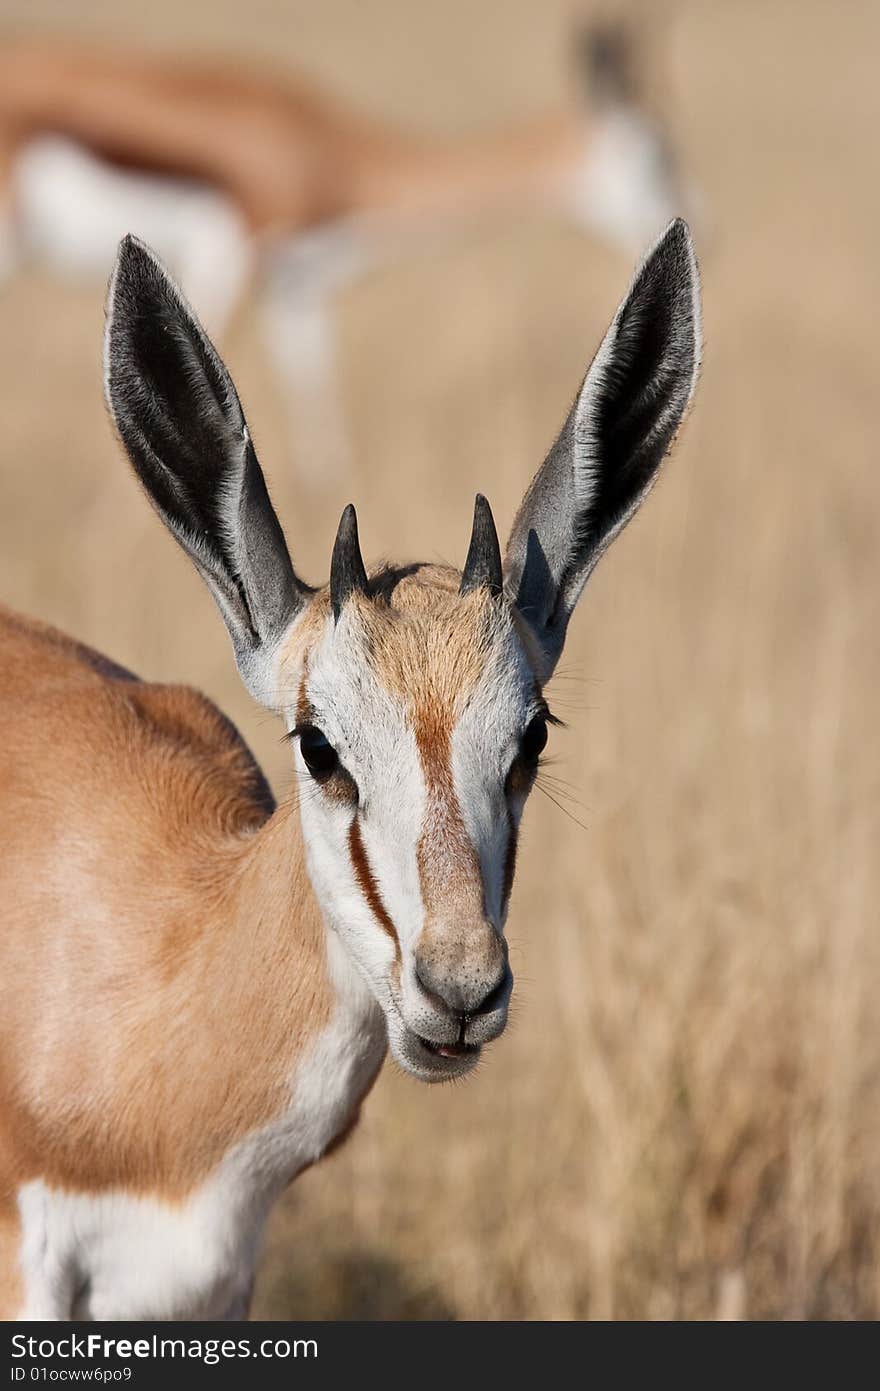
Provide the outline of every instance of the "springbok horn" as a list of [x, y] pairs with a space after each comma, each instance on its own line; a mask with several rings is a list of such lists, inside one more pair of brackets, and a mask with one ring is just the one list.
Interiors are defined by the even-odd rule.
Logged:
[[332, 554], [330, 578], [330, 594], [334, 618], [337, 622], [343, 606], [354, 590], [366, 595], [370, 593], [368, 579], [363, 560], [360, 552], [356, 513], [353, 504], [348, 504], [342, 513]]
[[501, 555], [496, 528], [488, 500], [481, 494], [476, 495], [472, 533], [460, 586], [460, 594], [465, 594], [479, 587], [486, 587], [494, 597], [502, 592], [503, 580]]

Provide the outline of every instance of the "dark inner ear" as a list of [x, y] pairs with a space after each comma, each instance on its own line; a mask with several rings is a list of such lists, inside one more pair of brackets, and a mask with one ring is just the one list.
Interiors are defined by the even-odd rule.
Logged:
[[594, 496], [590, 509], [579, 520], [579, 542], [583, 547], [599, 544], [606, 533], [613, 531], [648, 487], [675, 434], [683, 408], [682, 385], [691, 381], [694, 367], [694, 335], [682, 332], [676, 318], [676, 285], [661, 267], [647, 267], [621, 312], [613, 354], [603, 367], [601, 384], [592, 402], [592, 422], [601, 456], [592, 476]]
[[155, 306], [131, 305], [124, 344], [114, 329], [124, 305], [116, 306], [110, 346], [114, 355], [112, 392], [114, 403], [124, 396], [125, 408], [116, 414], [135, 469], [161, 511], [176, 525], [195, 534], [202, 546], [207, 546], [231, 574], [235, 568], [222, 542], [223, 526], [220, 510], [220, 488], [234, 452], [244, 455], [247, 440], [244, 420], [236, 397], [229, 399], [227, 374], [202, 336], [191, 332], [159, 297]]
[[527, 491], [513, 525], [505, 561], [506, 586], [534, 628], [552, 669], [561, 651], [568, 620], [594, 564], [643, 499], [676, 432], [693, 391], [699, 355], [699, 280], [689, 234], [684, 222], [674, 221], [644, 262], [600, 346], [566, 422]]
[[133, 466], [152, 501], [216, 594], [239, 654], [276, 637], [311, 592], [294, 574], [281, 528], [271, 504], [234, 385], [219, 356], [158, 262], [133, 238], [123, 240], [111, 288], [106, 351], [108, 402]]

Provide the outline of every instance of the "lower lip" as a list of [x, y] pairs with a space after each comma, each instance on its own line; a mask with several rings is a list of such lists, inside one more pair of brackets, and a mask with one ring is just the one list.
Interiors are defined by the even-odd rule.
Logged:
[[433, 1055], [449, 1059], [458, 1059], [476, 1056], [479, 1051], [479, 1045], [461, 1044], [438, 1044], [419, 1036], [419, 1041], [426, 1050]]

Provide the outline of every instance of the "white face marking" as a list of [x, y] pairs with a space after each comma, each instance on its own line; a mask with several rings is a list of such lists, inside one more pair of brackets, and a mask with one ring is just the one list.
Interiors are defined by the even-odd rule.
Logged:
[[[426, 786], [414, 734], [404, 704], [382, 686], [351, 626], [351, 615], [343, 612], [338, 627], [329, 618], [324, 639], [311, 658], [307, 690], [317, 723], [357, 785], [360, 836], [379, 893], [396, 930], [402, 949], [411, 949], [422, 927], [423, 908], [416, 856], [417, 842], [425, 816]], [[394, 941], [376, 920], [353, 867], [349, 836], [356, 808], [351, 803], [335, 801], [313, 783], [298, 747], [295, 758], [302, 783], [302, 818], [312, 874], [322, 900], [386, 1013], [395, 1007], [390, 976], [395, 959]]]
[[[506, 778], [519, 751], [523, 731], [540, 707], [533, 674], [512, 620], [501, 610], [480, 669], [448, 728], [448, 786], [432, 784], [415, 726], [412, 695], [391, 690], [380, 674], [381, 655], [368, 651], [356, 611], [344, 608], [337, 625], [328, 614], [323, 634], [310, 653], [305, 690], [312, 723], [323, 732], [353, 783], [348, 796], [336, 786], [313, 781], [296, 740], [295, 760], [302, 787], [301, 813], [311, 876], [329, 922], [343, 940], [385, 1014], [392, 1052], [402, 1065], [428, 1081], [465, 1071], [475, 1060], [479, 1045], [500, 1033], [506, 1019], [507, 991], [492, 1011], [471, 1013], [472, 1006], [452, 1003], [459, 982], [479, 1000], [490, 995], [506, 970], [500, 939], [506, 913], [504, 890], [511, 831], [518, 823], [526, 793], [507, 795]], [[437, 862], [439, 879], [449, 869], [450, 905], [426, 900], [424, 860]], [[443, 996], [416, 971], [428, 944], [451, 993]], [[455, 1057], [437, 1056], [419, 1040], [442, 1046], [465, 1042], [474, 1048]], [[423, 842], [427, 827], [434, 826], [441, 843]], [[360, 841], [362, 863], [353, 852], [353, 834]], [[470, 875], [471, 886], [463, 896], [460, 883]], [[364, 869], [372, 882], [372, 893], [365, 890]], [[468, 1033], [458, 1035], [463, 1015]]]

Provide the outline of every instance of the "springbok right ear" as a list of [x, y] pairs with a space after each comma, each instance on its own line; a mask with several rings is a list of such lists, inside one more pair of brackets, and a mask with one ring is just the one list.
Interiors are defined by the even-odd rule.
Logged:
[[275, 706], [272, 659], [279, 640], [313, 592], [297, 578], [259, 466], [235, 387], [222, 361], [170, 277], [147, 247], [129, 235], [121, 243], [109, 290], [105, 339], [105, 389], [110, 412], [136, 473], [158, 513], [199, 570], [217, 602], [231, 636], [239, 670], [249, 691], [266, 705]]
[[514, 523], [505, 559], [505, 589], [533, 630], [545, 658], [544, 679], [550, 676], [561, 652], [570, 615], [595, 564], [638, 507], [651, 486], [694, 392], [700, 360], [700, 303], [698, 271], [688, 227], [676, 219], [646, 257], [601, 344], [560, 435], [531, 484]]

